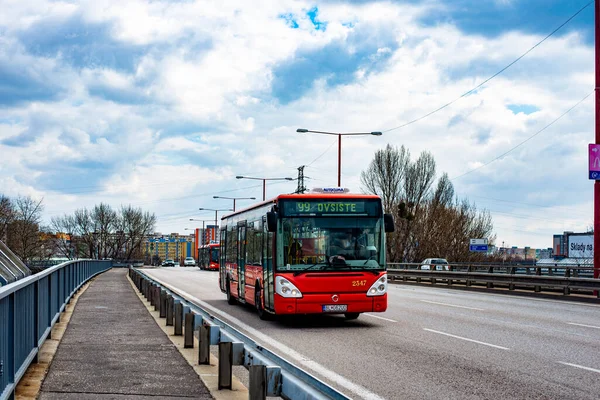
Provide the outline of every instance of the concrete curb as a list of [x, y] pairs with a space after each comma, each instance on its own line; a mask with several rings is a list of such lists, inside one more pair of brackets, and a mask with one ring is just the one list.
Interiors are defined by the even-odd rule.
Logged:
[[60, 315], [59, 322], [55, 323], [50, 335], [43, 344], [39, 350], [38, 355], [38, 362], [31, 364], [17, 386], [15, 392], [15, 399], [20, 400], [34, 400], [38, 398], [43, 383], [59, 345], [71, 319], [75, 307], [79, 298], [96, 278], [96, 276], [84, 284], [73, 296], [68, 304], [66, 304], [65, 309]]
[[160, 318], [160, 311], [155, 311], [151, 303], [144, 298], [128, 275], [127, 278], [139, 299], [159, 326], [194, 370], [207, 387], [213, 397], [217, 400], [247, 400], [249, 397], [248, 389], [234, 376], [232, 382], [232, 390], [218, 390], [218, 359], [212, 353], [210, 356], [210, 365], [198, 365], [198, 352], [199, 346], [198, 339], [194, 335], [194, 348], [184, 348], [184, 336], [174, 336], [175, 326], [166, 326], [166, 318]]

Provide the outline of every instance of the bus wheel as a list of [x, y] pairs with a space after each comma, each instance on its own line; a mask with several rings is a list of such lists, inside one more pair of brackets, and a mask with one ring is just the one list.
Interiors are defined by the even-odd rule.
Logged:
[[230, 286], [230, 282], [228, 278], [226, 281], [226, 289], [227, 303], [230, 305], [234, 305], [236, 304], [236, 300], [231, 294]]
[[346, 320], [354, 320], [358, 318], [360, 314], [361, 313], [352, 312], [354, 313], [345, 313], [344, 315]]
[[260, 287], [257, 283], [256, 287], [257, 289], [255, 292], [255, 305], [258, 315], [261, 320], [270, 320], [271, 318], [271, 314], [264, 310], [261, 300], [261, 292], [262, 292]]

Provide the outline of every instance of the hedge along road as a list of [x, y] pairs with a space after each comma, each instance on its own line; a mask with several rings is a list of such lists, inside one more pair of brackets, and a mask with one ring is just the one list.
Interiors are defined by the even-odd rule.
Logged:
[[229, 306], [218, 286], [218, 273], [191, 268], [160, 268], [144, 270], [148, 275], [194, 298], [209, 311], [227, 320], [253, 339], [353, 398], [378, 399], [393, 399], [452, 398], [456, 399], [537, 397], [571, 399], [596, 399], [600, 384], [600, 305], [555, 300], [535, 299], [493, 294], [456, 291], [450, 289], [389, 285], [388, 312], [363, 314], [356, 321], [345, 321], [342, 316], [293, 317], [272, 321], [261, 321], [251, 306]]

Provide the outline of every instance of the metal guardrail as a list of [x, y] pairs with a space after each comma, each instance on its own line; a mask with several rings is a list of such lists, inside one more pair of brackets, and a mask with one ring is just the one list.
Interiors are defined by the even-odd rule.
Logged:
[[64, 263], [50, 268], [40, 273], [25, 278], [0, 288], [0, 400], [12, 399], [17, 385], [31, 363], [37, 361], [39, 349], [48, 337], [54, 324], [59, 320], [60, 314], [77, 290], [87, 281], [94, 276], [111, 268], [111, 261], [76, 260]]
[[[536, 292], [540, 292], [544, 289], [560, 289], [564, 295], [568, 295], [575, 291], [595, 292], [597, 297], [600, 298], [600, 279], [573, 277], [571, 269], [566, 270], [564, 276], [548, 274], [542, 276], [542, 270], [549, 267], [528, 267], [536, 270], [534, 274], [521, 274], [516, 272], [513, 267], [495, 268], [487, 265], [487, 272], [471, 271], [447, 271], [388, 268], [388, 279], [392, 282], [415, 280], [418, 284], [424, 280], [432, 284], [444, 283], [449, 286], [458, 283], [463, 284], [468, 287], [477, 284], [485, 284], [486, 288], [493, 289], [496, 284], [511, 290], [518, 288], [532, 288]], [[573, 269], [590, 269], [588, 268], [574, 267]], [[557, 267], [563, 269], [565, 267]]]
[[[556, 264], [552, 265], [546, 264], [535, 265], [521, 264], [497, 264], [487, 263], [483, 264], [473, 263], [450, 263], [450, 270], [457, 272], [474, 272], [495, 273], [518, 274], [545, 276], [586, 277], [593, 277], [594, 267], [586, 264]], [[388, 268], [407, 270], [419, 270], [422, 264], [420, 263], [387, 263]]]
[[251, 399], [267, 398], [265, 396], [277, 396], [287, 399], [334, 399], [345, 400], [349, 398], [325, 383], [260, 345], [225, 322], [217, 318], [173, 290], [164, 286], [138, 269], [130, 268], [129, 276], [140, 291], [159, 312], [160, 317], [166, 318], [166, 324], [174, 326], [175, 335], [185, 335], [185, 347], [193, 347], [193, 333], [198, 329], [199, 343], [199, 364], [208, 364], [210, 357], [210, 345], [219, 345], [219, 389], [231, 389], [232, 365], [241, 365], [250, 371], [250, 383], [249, 394]]

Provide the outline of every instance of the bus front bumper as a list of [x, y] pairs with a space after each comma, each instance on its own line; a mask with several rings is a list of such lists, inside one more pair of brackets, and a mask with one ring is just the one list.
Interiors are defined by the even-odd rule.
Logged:
[[311, 294], [305, 295], [301, 298], [285, 298], [276, 293], [275, 298], [275, 310], [276, 314], [324, 314], [347, 313], [378, 312], [384, 312], [387, 308], [387, 293], [381, 296], [376, 296], [370, 297], [363, 293], [352, 293], [330, 294]]

